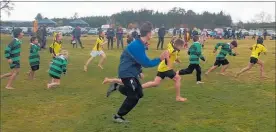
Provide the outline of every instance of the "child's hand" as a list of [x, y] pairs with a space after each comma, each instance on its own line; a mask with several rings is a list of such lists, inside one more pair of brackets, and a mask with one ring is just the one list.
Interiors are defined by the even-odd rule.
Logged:
[[140, 73], [140, 79], [144, 79], [144, 74], [142, 73]]
[[13, 63], [12, 59], [8, 59], [8, 63], [11, 64]]
[[176, 59], [175, 62], [179, 64], [180, 63], [182, 62], [178, 59]]

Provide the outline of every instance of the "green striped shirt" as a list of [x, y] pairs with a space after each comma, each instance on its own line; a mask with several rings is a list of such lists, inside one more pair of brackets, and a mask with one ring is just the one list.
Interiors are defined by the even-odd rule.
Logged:
[[31, 42], [30, 53], [29, 58], [29, 62], [30, 66], [35, 66], [40, 64], [40, 57], [39, 52], [40, 48], [39, 45], [35, 44], [32, 44]]
[[234, 56], [236, 56], [236, 54], [232, 52], [232, 48], [231, 50], [230, 45], [229, 43], [217, 43], [216, 47], [215, 45], [215, 50], [217, 50], [221, 45], [221, 50], [220, 51], [216, 57], [216, 60], [224, 60], [226, 58], [227, 54]]
[[16, 38], [10, 43], [9, 43], [5, 49], [5, 57], [6, 59], [10, 59], [14, 62], [11, 64], [10, 65], [11, 68], [15, 67], [16, 64], [20, 64], [20, 60], [21, 46], [22, 42], [20, 41]]
[[206, 61], [205, 60], [205, 59], [203, 55], [202, 54], [201, 48], [202, 48], [201, 44], [198, 42], [194, 42], [190, 47], [188, 51], [188, 53], [190, 56], [189, 58], [190, 64], [199, 64], [199, 59]]
[[63, 73], [65, 74], [67, 70], [67, 60], [64, 56], [60, 55], [62, 56], [58, 56], [54, 58], [51, 65], [50, 64], [49, 74], [52, 75], [59, 77], [61, 77], [62, 72]]

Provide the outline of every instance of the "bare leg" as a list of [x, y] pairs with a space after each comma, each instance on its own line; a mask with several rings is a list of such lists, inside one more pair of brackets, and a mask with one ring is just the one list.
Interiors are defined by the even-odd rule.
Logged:
[[102, 83], [102, 84], [111, 83], [117, 83], [121, 85], [123, 85], [122, 81], [120, 80], [122, 79], [114, 78], [105, 78], [103, 82]]
[[237, 77], [243, 73], [249, 70], [253, 67], [254, 64], [250, 63], [249, 63], [247, 67], [243, 68], [241, 71], [236, 74], [236, 78]]
[[221, 75], [225, 75], [225, 71], [228, 67], [230, 65], [226, 64], [228, 65], [224, 65], [221, 70], [221, 74], [220, 72]]
[[49, 88], [49, 89], [55, 86], [61, 85], [60, 84], [60, 79], [52, 79], [52, 82], [46, 86]]
[[211, 72], [217, 68], [217, 66], [213, 66], [209, 69], [208, 70], [205, 74], [206, 75], [210, 74], [208, 73]]
[[261, 78], [267, 78], [264, 74], [264, 62], [260, 60], [259, 59], [257, 63], [260, 65], [260, 74]]
[[155, 81], [152, 81], [142, 84], [142, 87], [143, 89], [153, 87], [157, 87], [160, 83], [162, 79], [160, 77], [156, 76], [154, 80]]
[[90, 57], [87, 61], [85, 65], [84, 66], [84, 71], [86, 72], [87, 71], [87, 67], [91, 61], [92, 61], [94, 57]]
[[5, 77], [9, 77], [13, 74], [11, 72], [1, 75], [1, 79]]
[[175, 82], [176, 96], [176, 101], [183, 102], [187, 100], [186, 98], [182, 98], [180, 95], [180, 91], [181, 81], [180, 83], [181, 77], [177, 74], [173, 79]]
[[8, 82], [6, 86], [7, 89], [15, 89], [11, 87], [12, 83], [15, 79], [15, 78], [17, 75], [19, 71], [19, 69], [18, 68], [14, 68], [12, 71], [12, 75], [9, 77]]
[[102, 55], [101, 53], [101, 58], [99, 63], [98, 66], [102, 69], [104, 68], [102, 66], [105, 59], [106, 59], [106, 55], [103, 53]]
[[30, 70], [29, 75], [29, 79], [32, 80], [34, 79], [34, 71]]

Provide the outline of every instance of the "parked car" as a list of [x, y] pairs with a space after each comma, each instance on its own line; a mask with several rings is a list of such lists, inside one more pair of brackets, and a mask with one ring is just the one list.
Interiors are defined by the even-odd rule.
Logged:
[[211, 34], [212, 30], [210, 29], [206, 29], [209, 36]]
[[102, 30], [105, 34], [107, 30], [107, 29], [111, 27], [110, 26], [109, 24], [106, 24], [101, 26], [101, 32]]
[[0, 27], [0, 33], [6, 34], [10, 34], [12, 32], [7, 28], [9, 27]]
[[96, 28], [92, 28], [88, 31], [88, 35], [97, 35], [98, 33], [98, 29]]
[[156, 33], [158, 33], [159, 28], [155, 28], [154, 31]]
[[275, 31], [271, 30], [267, 30], [268, 35], [271, 36], [273, 34], [275, 34]]
[[249, 30], [249, 36], [253, 36], [255, 33], [257, 36], [256, 30]]
[[25, 35], [28, 31], [28, 27], [18, 27], [23, 30], [22, 31]]
[[245, 36], [249, 36], [249, 32], [245, 29], [241, 29], [242, 34]]
[[126, 28], [122, 28], [123, 32], [123, 34], [127, 34], [127, 29]]
[[74, 29], [70, 26], [64, 26], [62, 27], [57, 27], [56, 30], [57, 32], [61, 32], [63, 36], [67, 36], [71, 34], [73, 30]]
[[173, 33], [174, 28], [170, 28], [168, 31], [168, 32], [171, 36]]
[[83, 34], [87, 34], [88, 32], [89, 31], [85, 28], [81, 28], [81, 33]]

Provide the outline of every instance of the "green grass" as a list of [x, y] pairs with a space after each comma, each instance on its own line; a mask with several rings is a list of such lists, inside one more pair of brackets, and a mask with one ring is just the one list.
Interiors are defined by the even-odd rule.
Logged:
[[[233, 77], [235, 73], [248, 64], [250, 53], [248, 47], [252, 45], [255, 41], [251, 40], [240, 40], [237, 50], [241, 55], [234, 57], [228, 56], [230, 66], [227, 72], [228, 76], [221, 76], [216, 73], [219, 69], [212, 73], [207, 77], [201, 75], [205, 84], [201, 87], [195, 84], [195, 73], [182, 77], [181, 95], [188, 98], [188, 102], [184, 103], [175, 102], [175, 92], [172, 81], [168, 79], [164, 80], [159, 87], [150, 89], [144, 90], [145, 97], [140, 100], [139, 104], [125, 117], [132, 122], [128, 124], [116, 124], [111, 121], [112, 114], [115, 114], [125, 97], [116, 92], [107, 99], [105, 96], [108, 85], [102, 85], [101, 83], [104, 77], [116, 77], [120, 54], [122, 50], [105, 51], [107, 55], [107, 59], [104, 65], [105, 70], [100, 70], [97, 66], [99, 58], [93, 61], [90, 65], [87, 73], [83, 72], [83, 65], [88, 58], [96, 37], [91, 37], [81, 38], [86, 49], [73, 49], [69, 37], [65, 37], [63, 45], [69, 52], [69, 58], [68, 73], [62, 77], [61, 84], [58, 88], [51, 90], [46, 89], [46, 84], [50, 79], [47, 72], [51, 58], [48, 50], [41, 51], [41, 62], [40, 69], [36, 74], [36, 79], [30, 82], [26, 74], [29, 69], [28, 59], [29, 51], [29, 38], [23, 38], [22, 50], [21, 67], [19, 75], [14, 83], [15, 90], [8, 90], [4, 88], [8, 79], [1, 79], [1, 128], [2, 132], [47, 132], [51, 131], [56, 132], [120, 132], [124, 131], [131, 132], [275, 132], [275, 41], [267, 40], [264, 42], [269, 51], [266, 56], [262, 55], [260, 58], [265, 62], [265, 72], [270, 78], [264, 81], [259, 81], [259, 70], [257, 66], [237, 79]], [[215, 56], [212, 52], [214, 45], [220, 40], [207, 40], [206, 47], [203, 52], [207, 59], [207, 63], [201, 65], [204, 73], [215, 62]], [[8, 36], [1, 35], [1, 74], [10, 71], [7, 62], [4, 58], [4, 48], [12, 39]], [[158, 56], [162, 52], [155, 50], [157, 41], [155, 37], [151, 42], [150, 48], [147, 54], [152, 58]], [[150, 81], [156, 76], [156, 68], [152, 68], [144, 69], [145, 78], [142, 82]], [[181, 59], [182, 63], [174, 69], [186, 68], [188, 65], [188, 56], [186, 51], [181, 51]], [[169, 42], [169, 38], [165, 40], [165, 46]], [[47, 46], [51, 43], [51, 38], [49, 38]]]

